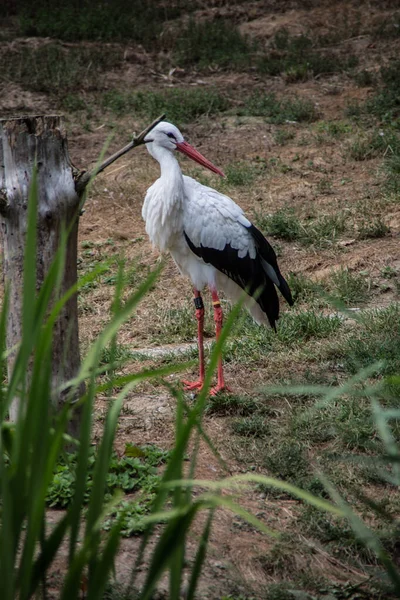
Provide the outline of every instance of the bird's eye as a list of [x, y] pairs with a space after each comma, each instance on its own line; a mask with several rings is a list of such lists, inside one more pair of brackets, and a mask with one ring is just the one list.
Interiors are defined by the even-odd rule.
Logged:
[[172, 133], [170, 132], [166, 134], [169, 138], [176, 140], [175, 135]]

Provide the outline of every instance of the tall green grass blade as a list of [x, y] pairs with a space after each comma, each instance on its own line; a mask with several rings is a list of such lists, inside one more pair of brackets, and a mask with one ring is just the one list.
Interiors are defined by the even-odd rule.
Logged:
[[[89, 503], [86, 521], [86, 530], [85, 535], [87, 536], [91, 533], [103, 510], [104, 496], [108, 471], [117, 424], [117, 423], [123, 401], [131, 386], [126, 386], [115, 402], [111, 406], [108, 412], [101, 442], [98, 451]], [[100, 539], [98, 535], [96, 542], [99, 543]], [[90, 566], [94, 569], [94, 564]]]
[[29, 597], [31, 574], [33, 566], [35, 546], [40, 536], [40, 532], [43, 525], [45, 501], [47, 489], [40, 474], [46, 471], [46, 464], [48, 456], [50, 417], [51, 381], [51, 345], [52, 337], [50, 332], [48, 336], [42, 335], [39, 341], [39, 346], [36, 350], [34, 364], [32, 372], [25, 423], [29, 428], [25, 427], [27, 442], [26, 450], [29, 454], [27, 458], [28, 479], [26, 503], [27, 523], [27, 528], [18, 576], [20, 584], [20, 596], [21, 600]]
[[322, 475], [320, 475], [321, 480], [329, 493], [332, 499], [337, 503], [341, 510], [343, 515], [346, 517], [359, 540], [374, 552], [384, 567], [393, 585], [394, 590], [399, 596], [400, 592], [400, 574], [398, 570], [384, 548], [378, 536], [372, 530], [367, 527], [361, 519], [343, 499], [330, 482]]
[[205, 494], [199, 497], [198, 502], [213, 507], [226, 507], [251, 525], [258, 529], [263, 533], [271, 537], [279, 537], [279, 532], [273, 530], [264, 525], [264, 523], [248, 511], [244, 509], [227, 496], [218, 495]]
[[191, 480], [180, 480], [164, 482], [163, 486], [170, 489], [177, 486], [182, 487], [202, 487], [213, 491], [234, 490], [239, 491], [241, 486], [253, 483], [265, 485], [288, 493], [302, 500], [315, 507], [335, 515], [343, 516], [341, 509], [326, 501], [292, 484], [274, 478], [256, 474], [250, 473], [230, 477], [217, 481], [201, 480], [197, 479]]
[[102, 597], [107, 583], [110, 572], [113, 567], [115, 557], [119, 548], [121, 536], [120, 535], [121, 523], [118, 521], [111, 530], [103, 550], [102, 556], [97, 562], [96, 567], [90, 579], [87, 600], [97, 600]]
[[8, 467], [5, 464], [5, 456], [2, 450], [0, 453], [0, 470], [1, 502], [2, 500], [1, 515], [0, 544], [0, 577], [2, 592], [2, 598], [5, 600], [14, 600], [15, 596], [14, 563], [17, 551], [15, 540], [19, 533], [16, 527], [15, 519], [13, 513], [13, 501], [12, 488], [10, 484]]
[[165, 528], [153, 552], [147, 574], [146, 580], [140, 596], [140, 600], [147, 600], [151, 597], [156, 585], [165, 569], [171, 561], [171, 557], [185, 540], [186, 534], [200, 506], [193, 504], [187, 508], [187, 513], [179, 517], [170, 522]]
[[[388, 456], [390, 457], [399, 458], [400, 454], [400, 450], [396, 442], [386, 417], [386, 413], [377, 400], [371, 400], [374, 419], [383, 442]], [[392, 469], [394, 477], [393, 482], [396, 485], [400, 485], [400, 463], [396, 460], [392, 462]]]
[[203, 532], [200, 538], [199, 545], [192, 570], [187, 593], [186, 600], [194, 600], [197, 587], [205, 559], [207, 547], [211, 531], [211, 527], [215, 510], [211, 509], [208, 516]]
[[86, 487], [86, 476], [88, 464], [91, 435], [92, 417], [95, 389], [94, 374], [88, 384], [88, 388], [83, 405], [83, 409], [81, 415], [79, 445], [79, 452], [75, 475], [75, 487], [74, 494], [69, 511], [71, 519], [71, 526], [69, 548], [69, 567], [71, 567], [75, 554], [78, 535], [80, 525], [81, 513]]
[[45, 541], [39, 555], [36, 559], [32, 571], [31, 584], [29, 596], [31, 596], [36, 592], [44, 572], [46, 573], [51, 565], [65, 538], [69, 525], [70, 518], [68, 512], [57, 524]]

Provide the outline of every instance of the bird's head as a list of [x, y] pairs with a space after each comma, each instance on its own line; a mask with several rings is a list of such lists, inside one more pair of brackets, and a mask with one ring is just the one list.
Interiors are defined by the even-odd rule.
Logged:
[[177, 127], [170, 123], [163, 121], [155, 126], [146, 136], [144, 140], [150, 153], [157, 159], [157, 149], [161, 148], [172, 152], [176, 150], [184, 154], [202, 166], [224, 177], [224, 173], [187, 142], [184, 139], [181, 133]]

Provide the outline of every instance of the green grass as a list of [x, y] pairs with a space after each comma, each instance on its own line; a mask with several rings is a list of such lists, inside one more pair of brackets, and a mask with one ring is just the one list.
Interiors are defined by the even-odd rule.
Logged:
[[383, 221], [381, 217], [379, 217], [372, 221], [366, 221], [361, 223], [358, 229], [358, 237], [361, 239], [374, 239], [386, 237], [390, 232], [390, 227]]
[[346, 121], [342, 121], [338, 120], [334, 121], [327, 121], [321, 120], [316, 124], [315, 128], [318, 133], [324, 134], [329, 138], [339, 139], [348, 134], [352, 132], [352, 125]]
[[121, 92], [117, 90], [110, 90], [103, 95], [102, 102], [103, 107], [117, 115], [132, 113], [147, 119], [153, 119], [165, 112], [168, 120], [178, 124], [190, 122], [204, 115], [213, 116], [229, 109], [229, 101], [215, 89], [193, 88], [186, 89], [178, 89], [166, 90], [162, 92], [145, 91], [131, 92]]
[[289, 83], [307, 80], [311, 77], [352, 70], [358, 63], [356, 56], [351, 54], [344, 56], [337, 52], [316, 49], [317, 41], [304, 34], [291, 36], [286, 28], [281, 28], [275, 34], [273, 41], [269, 50], [259, 56], [257, 63], [257, 70], [262, 73], [274, 76], [282, 74]]
[[400, 137], [396, 132], [390, 129], [380, 129], [369, 132], [360, 134], [351, 141], [348, 146], [348, 154], [353, 160], [362, 161], [377, 157], [385, 157], [388, 153], [390, 157], [400, 155]]
[[307, 342], [312, 339], [321, 339], [332, 336], [337, 332], [341, 325], [341, 319], [335, 315], [331, 316], [318, 313], [313, 311], [295, 312], [291, 311], [284, 314], [280, 320], [278, 328], [277, 337], [279, 341], [286, 345], [301, 343]]
[[360, 315], [358, 325], [349, 337], [334, 351], [334, 355], [339, 356], [345, 370], [350, 373], [355, 373], [359, 368], [364, 367], [377, 361], [384, 361], [380, 372], [386, 374], [398, 374], [400, 370], [400, 309], [398, 304], [393, 304], [387, 308], [377, 311], [367, 311]]
[[304, 275], [300, 273], [289, 272], [286, 278], [292, 293], [293, 298], [296, 303], [312, 303], [320, 298], [322, 286], [308, 278]]
[[230, 163], [224, 170], [226, 177], [226, 183], [235, 187], [250, 186], [254, 181], [256, 177], [260, 170], [254, 164], [241, 161], [238, 162]]
[[365, 275], [354, 272], [346, 268], [341, 268], [332, 274], [329, 280], [326, 284], [327, 289], [347, 306], [355, 305], [364, 303], [368, 299], [370, 287], [370, 284]]
[[306, 246], [311, 245], [318, 247], [322, 247], [332, 245], [346, 230], [347, 217], [343, 212], [331, 215], [327, 215], [302, 221], [296, 216], [295, 211], [291, 208], [286, 209], [281, 209], [270, 215], [256, 215], [256, 224], [263, 230], [267, 236], [271, 235], [287, 241], [296, 241]]
[[265, 94], [260, 92], [255, 92], [243, 100], [243, 105], [237, 108], [235, 112], [239, 116], [257, 116], [264, 117], [269, 123], [281, 124], [287, 121], [304, 122], [313, 122], [317, 117], [317, 112], [314, 103], [306, 99], [298, 97], [279, 99], [272, 93]]
[[111, 3], [94, 3], [89, 0], [77, 3], [73, 0], [59, 1], [53, 2], [51, 12], [45, 0], [37, 0], [34, 5], [26, 0], [23, 0], [18, 7], [18, 17], [21, 36], [34, 36], [53, 37], [70, 41], [88, 40], [103, 41], [116, 41], [129, 40], [143, 45], [150, 50], [160, 46], [160, 36], [165, 21], [178, 17], [183, 11], [188, 12], [191, 8], [191, 3], [180, 0], [166, 4], [158, 0], [150, 2], [143, 0], [132, 0], [128, 4], [122, 0], [115, 0]]
[[298, 217], [296, 215], [293, 209], [289, 208], [290, 209], [281, 209], [270, 215], [266, 215], [256, 214], [256, 224], [267, 234], [288, 241], [294, 241], [300, 239], [301, 235], [301, 228]]
[[281, 146], [285, 145], [289, 142], [295, 138], [295, 132], [286, 129], [280, 128], [281, 129], [277, 129], [276, 134], [275, 132], [274, 139], [275, 143]]
[[290, 430], [294, 438], [309, 444], [331, 444], [330, 453], [344, 453], [350, 450], [362, 452], [381, 452], [381, 446], [373, 420], [369, 399], [355, 396], [346, 396], [329, 404], [325, 407], [313, 408], [309, 411], [294, 410], [290, 424]]
[[285, 349], [302, 347], [308, 342], [331, 337], [339, 331], [342, 323], [340, 317], [321, 314], [319, 311], [307, 310], [300, 312], [295, 312], [293, 310], [282, 314], [277, 324], [277, 333], [268, 327], [261, 327], [254, 323], [248, 314], [244, 313], [236, 325], [233, 332], [234, 340], [229, 343], [224, 350], [224, 357], [227, 362], [240, 361], [241, 365], [262, 364], [277, 352], [281, 352]]
[[366, 101], [364, 108], [366, 112], [377, 117], [383, 122], [400, 129], [400, 102], [399, 97], [400, 85], [399, 81], [400, 71], [400, 61], [393, 61], [387, 66], [380, 68], [380, 75], [381, 85], [375, 95]]
[[208, 400], [206, 409], [207, 413], [221, 416], [232, 415], [250, 415], [256, 410], [258, 405], [255, 399], [250, 396], [243, 396], [231, 394], [223, 394], [221, 393], [214, 396], [210, 396]]
[[289, 121], [310, 122], [316, 119], [316, 110], [313, 102], [299, 98], [285, 98], [279, 101], [274, 94], [263, 94], [259, 92], [248, 95], [241, 95], [242, 102], [240, 106], [236, 106], [231, 99], [221, 93], [217, 89], [209, 88], [186, 88], [184, 89], [173, 89], [160, 92], [148, 91], [130, 92], [122, 92], [118, 90], [110, 90], [103, 95], [102, 102], [103, 107], [117, 115], [132, 113], [151, 119], [165, 112], [169, 121], [187, 123], [203, 115], [212, 116], [222, 113], [234, 114], [238, 116], [257, 116], [264, 117], [268, 122], [280, 124]]
[[220, 19], [209, 21], [202, 21], [190, 19], [187, 25], [180, 29], [179, 36], [174, 39], [173, 46], [173, 55], [176, 63], [181, 66], [196, 66], [200, 68], [215, 66], [232, 69], [239, 69], [247, 67], [251, 64], [252, 56], [257, 46], [256, 42], [241, 34], [233, 23]]
[[376, 39], [394, 39], [400, 37], [399, 20], [399, 12], [398, 11], [394, 12], [390, 12], [381, 18], [376, 20], [374, 23], [374, 27], [373, 34]]
[[98, 90], [104, 88], [104, 81], [102, 77], [105, 72], [122, 66], [123, 57], [121, 49], [110, 49], [106, 52], [96, 46], [65, 47], [58, 43], [53, 41], [34, 49], [23, 47], [12, 51], [7, 48], [1, 50], [0, 56], [3, 67], [0, 74], [0, 81], [6, 82], [12, 81], [27, 89], [50, 94], [59, 97], [77, 90]]
[[306, 245], [313, 245], [317, 247], [321, 247], [328, 246], [335, 242], [346, 230], [346, 224], [347, 218], [344, 213], [337, 213], [332, 215], [326, 215], [309, 221], [304, 223], [304, 229], [301, 238], [302, 243]]
[[[195, 316], [195, 311], [191, 304], [180, 308], [170, 308], [158, 311], [158, 319], [153, 321], [151, 328], [152, 340], [161, 344], [192, 342], [197, 338], [197, 322]], [[207, 318], [206, 325], [207, 329], [209, 322]]]

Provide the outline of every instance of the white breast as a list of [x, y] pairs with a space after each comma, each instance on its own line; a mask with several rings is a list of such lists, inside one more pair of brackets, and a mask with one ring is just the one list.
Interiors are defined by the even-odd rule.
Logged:
[[145, 222], [146, 231], [153, 245], [162, 252], [170, 250], [174, 244], [177, 236], [182, 236], [183, 228], [183, 189], [175, 186], [170, 190], [160, 178], [148, 189], [142, 209], [142, 216]]

